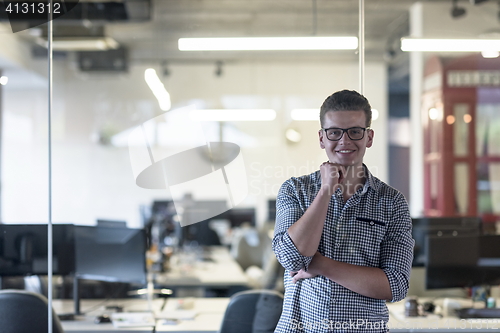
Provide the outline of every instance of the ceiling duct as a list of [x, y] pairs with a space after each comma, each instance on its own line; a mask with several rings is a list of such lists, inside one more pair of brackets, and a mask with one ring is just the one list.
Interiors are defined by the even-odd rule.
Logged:
[[86, 72], [99, 73], [103, 72], [112, 73], [122, 73], [128, 71], [128, 53], [126, 48], [121, 47], [113, 50], [101, 51], [79, 52], [77, 54], [79, 71]]
[[[151, 20], [151, 0], [124, 0], [119, 2], [115, 1], [101, 2], [80, 1], [75, 5], [71, 5], [71, 1], [65, 1], [68, 7], [73, 9], [54, 20], [54, 25], [59, 24], [66, 24], [70, 23], [81, 24], [89, 21], [93, 24], [101, 24], [113, 22], [118, 22], [122, 23], [129, 22], [139, 22]], [[24, 16], [20, 15], [13, 18], [16, 22], [10, 23], [25, 23], [29, 25], [31, 23], [29, 16]], [[0, 21], [10, 21], [3, 9], [0, 13]]]

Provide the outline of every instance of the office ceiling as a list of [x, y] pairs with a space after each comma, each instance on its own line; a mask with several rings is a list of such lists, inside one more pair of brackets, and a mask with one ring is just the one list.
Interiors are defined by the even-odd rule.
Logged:
[[[291, 36], [357, 36], [359, 27], [359, 1], [353, 0], [156, 0], [127, 0], [115, 1], [95, 0], [80, 0], [81, 9], [66, 14], [66, 18], [54, 20], [54, 36], [92, 34], [112, 37], [128, 50], [130, 63], [173, 62], [191, 63], [196, 62], [264, 60], [294, 61], [299, 60], [318, 60], [333, 61], [341, 59], [357, 59], [356, 51], [283, 51], [271, 52], [267, 51], [239, 52], [182, 52], [177, 50], [177, 42], [180, 37]], [[409, 33], [409, 9], [416, 0], [365, 0], [365, 52], [367, 60], [388, 60], [399, 51], [399, 39]], [[468, 5], [489, 0], [457, 0], [458, 5]], [[428, 3], [432, 2], [449, 3], [451, 13], [452, 0], [422, 0]], [[24, 32], [23, 38], [31, 39], [29, 32]]]
[[[188, 61], [200, 61], [256, 59], [262, 60], [311, 59], [329, 59], [333, 57], [356, 57], [353, 51], [288, 52], [182, 52], [177, 50], [177, 40], [181, 37], [295, 36], [358, 35], [358, 0], [280, 0], [276, 1], [262, 0], [153, 0], [151, 20], [143, 23], [109, 24], [106, 28], [106, 33], [128, 47], [132, 59], [143, 61], [151, 60]], [[408, 9], [415, 0], [369, 0], [365, 2], [366, 36], [366, 57], [382, 57], [389, 44], [408, 32]]]

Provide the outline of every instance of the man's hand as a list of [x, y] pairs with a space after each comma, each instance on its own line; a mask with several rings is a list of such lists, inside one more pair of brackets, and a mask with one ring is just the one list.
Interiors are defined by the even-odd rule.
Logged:
[[311, 274], [310, 272], [307, 272], [302, 269], [297, 272], [290, 272], [290, 276], [292, 276], [292, 282], [295, 283], [300, 280], [303, 279], [312, 278], [318, 275]]
[[312, 278], [318, 276], [316, 275], [320, 275], [320, 262], [323, 257], [320, 252], [316, 252], [309, 266], [309, 268], [307, 272], [302, 269], [297, 272], [290, 272], [290, 276], [292, 276], [292, 282], [295, 283], [299, 280], [302, 279]]
[[321, 178], [321, 189], [325, 191], [330, 195], [333, 195], [344, 179], [346, 174], [346, 170], [344, 166], [327, 161], [321, 164], [320, 168]]

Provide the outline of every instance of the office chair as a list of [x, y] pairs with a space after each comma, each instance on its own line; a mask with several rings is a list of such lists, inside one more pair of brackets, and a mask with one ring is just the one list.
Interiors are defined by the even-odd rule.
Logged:
[[[3, 333], [47, 333], [48, 329], [48, 302], [46, 298], [39, 294], [23, 290], [9, 290], [0, 290], [0, 331]], [[54, 311], [53, 314], [53, 333], [64, 333], [60, 322]]]
[[281, 315], [283, 302], [283, 295], [279, 292], [271, 290], [249, 290], [237, 293], [232, 296], [225, 312], [219, 333], [273, 333]]

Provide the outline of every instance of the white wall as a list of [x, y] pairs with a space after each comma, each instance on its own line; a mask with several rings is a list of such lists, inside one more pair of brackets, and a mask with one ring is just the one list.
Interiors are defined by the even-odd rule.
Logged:
[[[136, 187], [130, 164], [127, 148], [99, 145], [92, 141], [92, 135], [99, 131], [120, 132], [162, 113], [143, 78], [145, 66], [132, 66], [129, 74], [116, 77], [87, 77], [77, 72], [69, 62], [56, 62], [54, 75], [53, 144], [53, 217], [55, 222], [71, 222], [81, 224], [94, 224], [96, 218], [124, 219], [132, 226], [139, 226], [139, 204], [149, 205], [153, 199], [169, 198], [168, 190], [149, 190]], [[275, 197], [281, 183], [288, 178], [315, 171], [325, 159], [325, 154], [319, 147], [317, 139], [318, 122], [292, 122], [289, 114], [292, 108], [318, 108], [327, 96], [338, 89], [358, 89], [358, 66], [356, 59], [351, 62], [334, 63], [272, 62], [246, 62], [225, 64], [222, 77], [215, 77], [213, 64], [169, 64], [171, 75], [162, 79], [171, 95], [173, 105], [185, 105], [190, 99], [204, 100], [208, 107], [219, 107], [240, 101], [244, 104], [252, 104], [275, 109], [278, 114], [276, 120], [269, 122], [230, 123], [226, 125], [244, 133], [256, 142], [254, 146], [240, 143], [248, 177], [249, 193], [242, 206], [257, 206], [260, 221], [264, 220], [267, 213], [267, 199]], [[3, 147], [3, 222], [33, 222], [47, 218], [47, 163], [46, 106], [45, 87], [29, 90], [5, 87], [4, 94], [5, 132], [21, 114], [25, 122], [23, 139], [6, 137]], [[382, 180], [387, 180], [387, 109], [386, 72], [384, 63], [366, 63], [365, 92], [373, 107], [379, 110], [381, 117], [373, 123], [375, 134], [375, 145], [367, 151], [365, 162]], [[302, 132], [303, 140], [295, 145], [287, 143], [283, 134], [289, 125]]]

